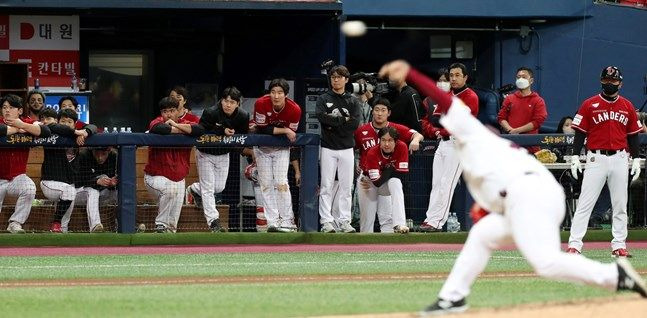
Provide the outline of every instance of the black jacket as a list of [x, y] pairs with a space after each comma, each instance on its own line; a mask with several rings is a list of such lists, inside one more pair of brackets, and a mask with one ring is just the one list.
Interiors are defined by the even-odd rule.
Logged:
[[397, 91], [394, 96], [390, 99], [392, 108], [390, 118], [389, 116], [389, 121], [404, 125], [419, 132], [422, 131], [420, 120], [425, 116], [425, 111], [419, 94], [415, 89], [410, 86], [404, 86], [398, 95]]
[[353, 148], [355, 144], [354, 139], [354, 132], [359, 125], [359, 121], [361, 105], [360, 100], [353, 96], [350, 92], [346, 92], [340, 95], [331, 90], [319, 96], [316, 105], [316, 116], [321, 124], [321, 146], [330, 149], [337, 150]]
[[[199, 125], [203, 128], [206, 134], [225, 135], [225, 128], [233, 129], [236, 134], [247, 134], [249, 129], [249, 114], [244, 110], [239, 107], [229, 116], [223, 111], [221, 104], [205, 109], [200, 119]], [[237, 148], [225, 147], [216, 148], [212, 147], [196, 147], [200, 152], [208, 154], [217, 155], [226, 154]]]
[[[63, 182], [69, 184], [74, 184], [79, 181], [76, 179], [80, 171], [79, 158], [78, 156], [79, 148], [44, 148], [44, 160], [41, 169], [41, 180], [47, 180]], [[62, 136], [75, 137], [74, 129], [57, 123], [53, 123], [48, 126], [52, 134], [57, 134]], [[92, 125], [87, 125], [83, 128], [91, 135], [96, 133], [96, 126]]]
[[90, 149], [84, 149], [79, 152], [79, 170], [78, 175], [76, 178], [75, 187], [91, 187], [100, 190], [107, 188], [95, 183], [102, 176], [106, 176], [110, 178], [114, 177], [116, 175], [117, 161], [117, 154], [113, 151], [111, 151], [103, 164], [99, 164], [94, 157]]

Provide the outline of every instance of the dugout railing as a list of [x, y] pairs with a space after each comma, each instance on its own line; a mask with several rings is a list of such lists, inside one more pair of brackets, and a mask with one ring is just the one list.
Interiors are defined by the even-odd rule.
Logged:
[[[317, 231], [319, 227], [318, 220], [318, 199], [317, 190], [319, 182], [318, 172], [319, 142], [319, 136], [311, 134], [298, 134], [295, 143], [290, 143], [284, 136], [248, 135], [221, 136], [211, 135], [205, 135], [195, 138], [177, 135], [164, 136], [144, 133], [119, 133], [113, 134], [107, 133], [94, 135], [86, 140], [85, 147], [101, 147], [112, 146], [117, 148], [118, 155], [117, 172], [119, 179], [117, 187], [118, 194], [117, 213], [117, 231], [123, 233], [132, 233], [136, 231], [136, 215], [138, 206], [137, 197], [136, 154], [138, 147], [148, 146], [167, 147], [249, 147], [256, 146], [297, 147], [301, 148], [301, 182], [299, 204], [299, 230], [308, 232]], [[5, 148], [32, 147], [77, 147], [74, 139], [54, 135], [47, 138], [40, 138], [22, 135], [12, 135], [0, 138], [0, 147]], [[12, 213], [7, 209], [3, 209], [5, 213]]]

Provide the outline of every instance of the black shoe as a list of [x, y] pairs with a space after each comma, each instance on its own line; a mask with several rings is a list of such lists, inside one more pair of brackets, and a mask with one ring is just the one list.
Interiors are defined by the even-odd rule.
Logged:
[[193, 190], [193, 189], [190, 185], [188, 188], [190, 193], [193, 197], [194, 201], [194, 205], [198, 208], [203, 208], [201, 194]]
[[641, 277], [635, 270], [626, 258], [619, 258], [616, 263], [618, 268], [618, 280], [617, 289], [618, 291], [625, 290], [630, 290], [639, 293], [642, 297], [647, 298], [647, 288], [644, 281]]
[[167, 231], [167, 229], [165, 225], [161, 224], [156, 224], [155, 228], [155, 232], [158, 233], [166, 233]]
[[213, 232], [224, 232], [224, 230], [220, 224], [220, 223], [219, 219], [214, 219], [210, 224], [210, 230]]
[[452, 301], [444, 300], [439, 298], [435, 303], [429, 306], [420, 312], [420, 316], [425, 317], [427, 316], [440, 315], [452, 313], [460, 313], [466, 311], [468, 308], [464, 298], [460, 300], [456, 301]]

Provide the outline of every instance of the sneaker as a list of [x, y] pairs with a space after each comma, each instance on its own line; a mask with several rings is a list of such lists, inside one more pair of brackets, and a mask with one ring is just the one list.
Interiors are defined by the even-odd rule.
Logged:
[[401, 225], [397, 225], [392, 229], [394, 229], [394, 233], [404, 234], [409, 233], [409, 228], [407, 226]]
[[197, 192], [190, 186], [186, 188], [186, 195], [188, 199], [186, 204], [192, 204], [198, 208], [202, 208], [202, 200], [201, 195]]
[[581, 252], [575, 248], [570, 247], [568, 248], [567, 248], [565, 252], [571, 254], [581, 254]]
[[164, 233], [168, 232], [168, 231], [167, 227], [163, 224], [156, 224], [155, 227], [155, 232], [158, 233]]
[[628, 290], [634, 291], [640, 294], [642, 297], [647, 298], [647, 287], [644, 280], [641, 277], [635, 270], [626, 258], [619, 258], [616, 263], [618, 270], [618, 278], [617, 291]]
[[6, 230], [13, 234], [21, 234], [25, 233], [25, 231], [22, 227], [20, 223], [14, 221], [10, 222]]
[[632, 256], [633, 255], [629, 254], [628, 250], [624, 248], [620, 248], [612, 251], [611, 256], [617, 258], [631, 258]]
[[423, 222], [420, 226], [419, 228], [420, 232], [440, 232], [442, 231], [441, 227], [440, 229], [435, 227], [431, 225], [426, 222]]
[[60, 222], [55, 221], [51, 223], [50, 228], [50, 232], [55, 233], [62, 233], [61, 224]]
[[213, 232], [224, 232], [224, 230], [220, 224], [220, 223], [219, 219], [215, 219], [210, 223], [209, 227], [212, 233]]
[[323, 223], [321, 227], [321, 232], [326, 233], [335, 233], [336, 231], [334, 227], [332, 222], [325, 222], [327, 223]]
[[91, 232], [95, 233], [98, 232], [103, 232], [104, 230], [104, 228], [102, 224], [100, 223], [96, 225], [91, 229], [90, 233]]
[[275, 224], [271, 224], [267, 226], [267, 232], [279, 232], [279, 227]]
[[340, 232], [347, 233], [355, 233], [356, 231], [356, 229], [351, 226], [349, 221], [346, 221], [342, 222], [339, 228]]
[[465, 312], [468, 308], [464, 298], [457, 301], [450, 301], [439, 298], [435, 303], [429, 306], [420, 312], [420, 316], [424, 317], [434, 315], [441, 315], [453, 313], [460, 313]]

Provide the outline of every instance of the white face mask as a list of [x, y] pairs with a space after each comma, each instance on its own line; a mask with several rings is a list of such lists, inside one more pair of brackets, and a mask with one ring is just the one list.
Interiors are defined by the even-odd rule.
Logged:
[[449, 92], [450, 90], [450, 83], [448, 82], [437, 82], [437, 87], [445, 92]]
[[519, 78], [516, 80], [516, 84], [517, 88], [522, 89], [528, 88], [530, 85], [529, 80], [524, 78]]

